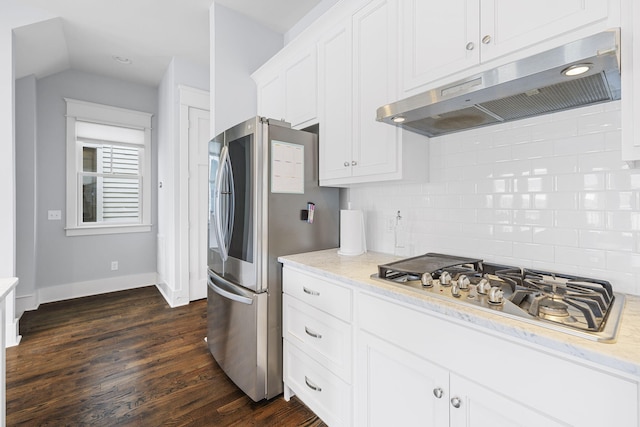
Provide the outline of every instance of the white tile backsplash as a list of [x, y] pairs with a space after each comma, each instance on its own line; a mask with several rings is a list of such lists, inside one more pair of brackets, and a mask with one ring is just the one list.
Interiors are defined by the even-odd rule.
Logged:
[[[621, 113], [618, 101], [429, 139], [429, 182], [414, 184], [375, 184], [349, 189], [347, 195], [354, 209], [362, 209], [366, 216], [368, 250], [411, 256], [430, 251], [478, 257], [491, 261], [590, 276], [610, 280], [617, 292], [640, 294], [640, 170], [631, 169], [620, 159]], [[398, 239], [387, 220], [395, 217], [398, 210], [403, 217], [403, 235]], [[395, 246], [400, 240], [402, 247]]]

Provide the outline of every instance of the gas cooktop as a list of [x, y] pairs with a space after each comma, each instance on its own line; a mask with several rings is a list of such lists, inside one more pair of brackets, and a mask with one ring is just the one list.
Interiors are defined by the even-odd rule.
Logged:
[[553, 329], [559, 331], [601, 342], [611, 342], [615, 341], [624, 303], [624, 296], [613, 292], [611, 284], [607, 281], [483, 262], [483, 260], [435, 253], [428, 253], [423, 255], [378, 266], [378, 272], [371, 277], [435, 296]]

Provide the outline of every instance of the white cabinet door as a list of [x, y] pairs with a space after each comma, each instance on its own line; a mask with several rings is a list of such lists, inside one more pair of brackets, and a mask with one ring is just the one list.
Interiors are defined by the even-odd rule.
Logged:
[[465, 378], [452, 374], [449, 379], [450, 389], [449, 403], [450, 407], [450, 427], [465, 427], [469, 426], [480, 427], [511, 427], [515, 426], [524, 427], [557, 427], [566, 426], [567, 424], [554, 419], [548, 416], [541, 411], [526, 406], [519, 402], [491, 390]]
[[448, 403], [449, 399], [448, 390], [449, 376], [448, 371], [396, 346], [361, 330], [358, 334], [358, 350], [356, 363], [359, 381], [356, 393], [357, 405], [356, 426], [445, 426], [449, 425]]
[[292, 127], [302, 127], [303, 125], [312, 124], [317, 117], [317, 92], [318, 88], [316, 47], [314, 45], [300, 55], [294, 58], [284, 71], [285, 91], [285, 120], [291, 123]]
[[405, 93], [412, 94], [414, 89], [465, 70], [477, 65], [520, 50], [595, 23], [607, 21], [609, 12], [609, 2], [605, 0], [568, 0], [559, 2], [555, 0], [528, 1], [516, 0], [450, 0], [446, 2], [429, 2], [418, 0], [401, 0], [402, 45], [402, 88]]
[[346, 22], [328, 33], [318, 44], [319, 64], [320, 109], [319, 114], [320, 137], [319, 144], [319, 172], [321, 185], [325, 181], [351, 177], [352, 148], [351, 91], [351, 48], [352, 42], [350, 22]]
[[377, 0], [370, 3], [353, 16], [353, 128], [354, 132], [352, 157], [353, 165], [352, 175], [356, 177], [379, 177], [384, 179], [384, 175], [397, 173], [400, 178], [398, 162], [400, 134], [396, 127], [376, 121], [376, 109], [398, 99], [397, 83], [398, 59], [397, 0]]
[[257, 92], [258, 107], [257, 110], [258, 115], [279, 120], [285, 119], [284, 101], [283, 92], [283, 80], [280, 73], [278, 72], [273, 74], [261, 82], [258, 83]]
[[402, 0], [401, 20], [403, 64], [402, 86], [405, 92], [435, 80], [461, 71], [479, 63], [480, 59], [480, 47], [478, 42], [479, 26], [479, 10], [480, 4], [478, 0], [451, 0], [440, 2], [417, 0]]
[[608, 18], [608, 0], [565, 0], [561, 1], [553, 0], [522, 1], [506, 0], [483, 0], [480, 19], [481, 25], [480, 39], [482, 44], [481, 60], [486, 61], [551, 38], [578, 28]]

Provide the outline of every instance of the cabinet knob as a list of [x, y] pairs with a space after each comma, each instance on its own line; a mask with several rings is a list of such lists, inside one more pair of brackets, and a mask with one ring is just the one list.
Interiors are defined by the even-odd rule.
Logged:
[[352, 166], [356, 166], [357, 164], [357, 162], [356, 161], [352, 161], [351, 164]]
[[461, 404], [461, 399], [458, 397], [455, 397], [451, 398], [451, 405], [455, 408], [460, 408]]
[[466, 50], [470, 51], [474, 49], [475, 48], [475, 44], [472, 42], [468, 42], [466, 46]]
[[344, 165], [346, 167], [348, 167], [350, 165], [348, 161], [347, 163], [345, 160]]
[[436, 388], [434, 388], [433, 391], [434, 396], [439, 399], [442, 398], [443, 394], [444, 394], [442, 388], [438, 387]]
[[490, 43], [492, 39], [490, 35], [485, 35], [482, 39], [482, 43], [484, 44], [488, 44]]

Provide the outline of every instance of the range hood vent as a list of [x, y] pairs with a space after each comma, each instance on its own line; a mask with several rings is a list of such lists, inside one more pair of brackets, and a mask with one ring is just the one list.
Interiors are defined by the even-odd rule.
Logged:
[[[619, 29], [598, 34], [549, 51], [478, 74], [466, 79], [381, 107], [377, 111], [377, 120], [398, 126], [425, 135], [433, 137], [478, 127], [536, 116], [583, 106], [620, 99], [620, 84]], [[586, 64], [591, 68], [580, 76], [568, 77], [562, 72], [578, 64]]]

